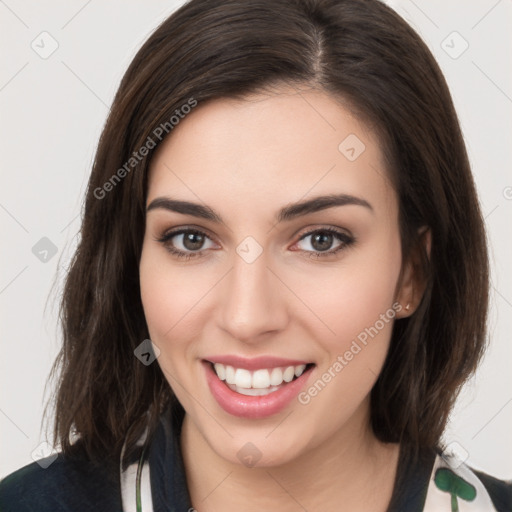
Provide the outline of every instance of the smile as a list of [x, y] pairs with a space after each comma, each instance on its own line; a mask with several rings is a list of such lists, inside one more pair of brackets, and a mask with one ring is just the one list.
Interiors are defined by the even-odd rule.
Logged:
[[232, 390], [245, 395], [252, 396], [263, 396], [278, 390], [284, 382], [289, 383], [297, 377], [301, 377], [307, 365], [303, 364], [297, 366], [279, 367], [264, 369], [259, 369], [255, 371], [251, 371], [243, 368], [238, 368], [220, 363], [214, 363], [214, 369], [219, 379], [225, 382]]
[[254, 419], [267, 417], [277, 413], [284, 409], [300, 392], [304, 387], [315, 365], [311, 363], [270, 358], [261, 358], [246, 360], [233, 356], [223, 358], [224, 362], [207, 360], [202, 361], [205, 370], [207, 382], [211, 393], [222, 409], [235, 416]]

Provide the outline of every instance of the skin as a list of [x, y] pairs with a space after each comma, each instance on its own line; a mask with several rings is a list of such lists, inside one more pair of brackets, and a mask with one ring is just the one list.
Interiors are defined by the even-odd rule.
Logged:
[[[352, 341], [397, 302], [402, 306], [395, 319], [412, 314], [419, 300], [417, 277], [413, 266], [402, 261], [399, 230], [397, 196], [388, 179], [378, 138], [334, 98], [319, 90], [280, 88], [271, 93], [254, 94], [241, 100], [223, 99], [201, 104], [179, 124], [157, 150], [149, 173], [147, 205], [162, 195], [206, 205], [222, 216], [222, 224], [156, 207], [148, 212], [140, 268], [141, 296], [151, 338], [161, 351], [157, 362], [185, 410], [181, 444], [192, 505], [199, 511], [262, 510], [385, 511], [391, 497], [400, 446], [378, 442], [369, 427], [369, 394], [381, 370], [388, 350], [393, 321], [389, 321], [347, 365], [305, 406], [294, 399], [283, 411], [264, 419], [242, 419], [226, 413], [209, 392], [201, 359], [220, 354], [238, 354], [249, 358], [267, 354], [315, 362], [307, 387], [316, 381], [350, 348]], [[334, 193], [348, 194], [367, 201], [372, 209], [354, 204], [329, 208], [276, 224], [275, 217], [280, 208], [296, 202]], [[201, 256], [187, 260], [175, 258], [158, 239], [172, 228], [197, 228], [206, 234]], [[356, 239], [336, 254], [314, 259], [311, 254], [320, 252], [310, 236], [300, 239], [308, 230], [333, 227]], [[349, 161], [337, 147], [350, 134], [356, 134], [366, 148], [355, 161]], [[235, 250], [248, 235], [256, 239], [263, 253], [249, 264]], [[255, 467], [245, 467], [236, 455], [250, 441], [262, 454]], [[166, 243], [189, 253], [180, 235]], [[341, 245], [335, 236], [327, 250]]]

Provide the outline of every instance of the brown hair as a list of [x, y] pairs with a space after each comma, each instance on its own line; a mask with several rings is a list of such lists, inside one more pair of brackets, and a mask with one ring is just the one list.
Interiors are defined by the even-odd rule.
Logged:
[[417, 34], [393, 10], [377, 0], [190, 0], [161, 24], [137, 53], [121, 82], [99, 142], [85, 200], [80, 240], [68, 273], [61, 306], [64, 343], [53, 373], [59, 371], [59, 384], [55, 402], [55, 439], [66, 453], [72, 453], [73, 433], [79, 436], [89, 458], [117, 461], [125, 438], [128, 454], [148, 423], [152, 430], [161, 411], [175, 398], [157, 363], [145, 367], [134, 355], [134, 349], [149, 336], [141, 303], [138, 269], [145, 226], [145, 205], [148, 169], [155, 148], [143, 156], [137, 152], [151, 140], [158, 146], [158, 127], [171, 128], [169, 120], [188, 105], [222, 97], [240, 97], [280, 84], [313, 86], [339, 98], [377, 131], [387, 159], [388, 170], [398, 196], [404, 262], [418, 241], [418, 228], [428, 226], [433, 237], [430, 258], [422, 254], [426, 289], [417, 311], [408, 319], [396, 320], [387, 361], [371, 393], [371, 419], [373, 431], [381, 441], [399, 442], [415, 450], [438, 445], [450, 411], [462, 384], [477, 367], [485, 346], [488, 287], [488, 268], [485, 232], [466, 151], [448, 87], [433, 56]]

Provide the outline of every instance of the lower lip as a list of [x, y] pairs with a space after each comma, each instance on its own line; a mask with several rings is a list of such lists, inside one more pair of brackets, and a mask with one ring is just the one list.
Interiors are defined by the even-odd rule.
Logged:
[[209, 362], [203, 361], [208, 385], [212, 394], [222, 409], [232, 415], [244, 418], [255, 419], [269, 417], [283, 410], [299, 393], [304, 386], [311, 373], [313, 366], [308, 369], [299, 377], [289, 383], [285, 384], [278, 390], [263, 396], [246, 396], [231, 390], [224, 382], [220, 380]]

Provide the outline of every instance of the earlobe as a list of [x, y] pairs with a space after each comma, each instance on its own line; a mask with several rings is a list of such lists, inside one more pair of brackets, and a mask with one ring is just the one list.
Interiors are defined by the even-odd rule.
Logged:
[[416, 298], [415, 287], [415, 267], [411, 257], [402, 270], [401, 278], [399, 283], [398, 292], [396, 300], [402, 307], [398, 312], [397, 310], [396, 318], [404, 318], [409, 316], [414, 313], [416, 304], [415, 299]]
[[431, 231], [426, 225], [418, 230], [418, 235], [417, 242], [414, 247], [410, 252], [409, 256], [402, 269], [401, 277], [397, 288], [396, 301], [403, 306], [401, 310], [397, 312], [396, 318], [405, 318], [411, 316], [416, 310], [421, 301], [427, 282], [424, 265], [424, 259], [430, 257], [431, 243]]

